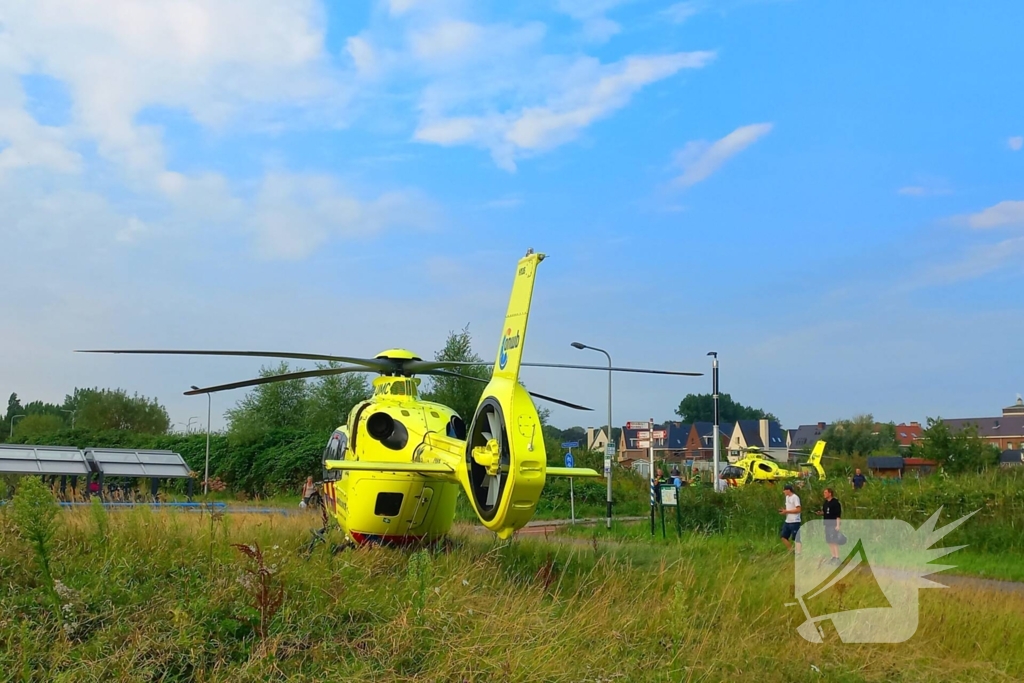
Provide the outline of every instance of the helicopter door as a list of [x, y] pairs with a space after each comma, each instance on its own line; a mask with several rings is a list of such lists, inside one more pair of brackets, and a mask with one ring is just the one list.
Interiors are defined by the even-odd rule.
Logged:
[[424, 486], [421, 491], [420, 496], [411, 526], [414, 528], [419, 526], [423, 523], [430, 504], [433, 493], [433, 489], [429, 487]]

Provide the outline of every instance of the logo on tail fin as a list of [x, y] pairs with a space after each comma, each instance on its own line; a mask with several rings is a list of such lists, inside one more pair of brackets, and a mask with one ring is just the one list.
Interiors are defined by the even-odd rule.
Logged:
[[511, 328], [508, 328], [502, 339], [501, 348], [499, 356], [499, 365], [500, 369], [504, 370], [507, 364], [508, 358], [507, 352], [520, 346], [520, 335], [518, 331], [512, 336]]

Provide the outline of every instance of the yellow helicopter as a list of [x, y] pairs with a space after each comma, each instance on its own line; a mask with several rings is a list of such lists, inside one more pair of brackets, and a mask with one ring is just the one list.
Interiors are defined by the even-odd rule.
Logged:
[[747, 448], [744, 457], [723, 469], [719, 477], [727, 482], [731, 487], [740, 487], [753, 482], [767, 482], [772, 483], [784, 480], [807, 476], [812, 468], [821, 479], [825, 479], [825, 472], [821, 464], [826, 442], [818, 440], [812, 450], [806, 462], [800, 464], [802, 470], [798, 471], [783, 468], [764, 454], [761, 448], [752, 446]]
[[[334, 431], [323, 454], [324, 481], [319, 484], [325, 510], [335, 518], [348, 539], [358, 544], [371, 543], [394, 545], [421, 544], [442, 539], [452, 527], [459, 490], [464, 490], [482, 525], [505, 540], [532, 518], [547, 476], [598, 477], [604, 476], [591, 468], [548, 467], [540, 418], [531, 396], [583, 411], [589, 408], [526, 390], [519, 380], [520, 368], [526, 366], [697, 376], [703, 373], [576, 365], [521, 362], [537, 266], [546, 256], [531, 250], [519, 261], [494, 363], [425, 361], [406, 349], [385, 350], [372, 359], [316, 354], [238, 351], [142, 350], [98, 350], [91, 353], [169, 354], [266, 357], [339, 362], [349, 366], [294, 372], [188, 391], [186, 395], [209, 393], [280, 381], [355, 372], [377, 372], [372, 397], [351, 409], [347, 423]], [[487, 383], [469, 426], [451, 407], [418, 399], [419, 378], [413, 375], [460, 377]], [[466, 376], [452, 370], [471, 365], [493, 365], [490, 380]]]

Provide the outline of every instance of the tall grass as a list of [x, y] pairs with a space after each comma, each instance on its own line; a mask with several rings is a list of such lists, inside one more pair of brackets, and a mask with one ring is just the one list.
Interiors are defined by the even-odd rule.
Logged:
[[[952, 477], [937, 475], [899, 480], [870, 479], [862, 490], [854, 490], [847, 479], [811, 480], [797, 490], [804, 511], [803, 520], [815, 519], [812, 510], [821, 510], [823, 488], [830, 485], [843, 506], [843, 517], [849, 519], [902, 519], [917, 527], [941, 507], [940, 525], [978, 510], [970, 520], [946, 539], [948, 545], [969, 544], [972, 549], [996, 553], [1024, 553], [1024, 470], [992, 470], [983, 475], [963, 475]], [[783, 495], [781, 485], [756, 484], [730, 490], [719, 496], [708, 488], [682, 488], [679, 497], [680, 511], [685, 529], [717, 533], [763, 536], [772, 536], [778, 533]], [[670, 524], [674, 524], [674, 512], [669, 510]]]
[[[460, 529], [446, 550], [409, 552], [370, 548], [331, 555], [323, 545], [306, 561], [300, 551], [317, 519], [229, 514], [214, 520], [191, 513], [157, 512], [145, 508], [109, 514], [101, 535], [97, 518], [85, 511], [62, 511], [52, 545], [51, 572], [67, 588], [61, 597], [75, 625], [68, 639], [53, 638], [58, 627], [46, 605], [38, 572], [6, 519], [0, 537], [0, 676], [9, 681], [604, 681], [709, 681], [753, 679], [760, 681], [1006, 681], [1024, 678], [1024, 595], [975, 589], [923, 590], [921, 626], [913, 640], [895, 645], [810, 644], [795, 633], [802, 613], [783, 604], [792, 600], [792, 559], [747, 543], [693, 536], [680, 543], [660, 546], [610, 542], [553, 543], [523, 538], [504, 545]], [[231, 545], [259, 546], [263, 566], [276, 565], [267, 591], [283, 590], [280, 608], [261, 616], [253, 605], [252, 561]]]

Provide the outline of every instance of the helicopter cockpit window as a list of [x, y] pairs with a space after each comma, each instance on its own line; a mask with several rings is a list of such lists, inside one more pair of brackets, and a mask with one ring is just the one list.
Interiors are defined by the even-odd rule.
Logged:
[[768, 465], [764, 463], [758, 463], [758, 466], [761, 471], [764, 472], [770, 473], [773, 469]]
[[345, 452], [347, 445], [347, 437], [343, 432], [335, 431], [332, 435], [323, 453], [322, 459], [324, 463], [323, 472], [323, 481], [334, 481], [341, 477], [341, 471], [337, 470], [326, 470], [326, 460], [343, 460], [345, 457]]
[[734, 466], [729, 466], [722, 470], [720, 477], [724, 479], [741, 479], [745, 477], [745, 472], [742, 468]]

